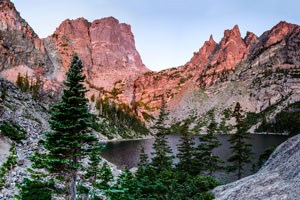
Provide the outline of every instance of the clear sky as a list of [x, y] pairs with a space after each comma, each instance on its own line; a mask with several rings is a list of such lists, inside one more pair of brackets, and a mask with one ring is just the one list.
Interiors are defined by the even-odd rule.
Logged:
[[40, 37], [45, 37], [52, 34], [62, 21], [68, 18], [75, 19], [79, 17], [83, 17], [91, 21], [105, 17], [112, 16], [116, 18], [120, 21], [131, 25], [135, 38], [137, 48], [145, 65], [152, 70], [159, 70], [185, 64], [192, 56], [194, 51], [198, 51], [205, 41], [209, 39], [211, 33], [217, 42], [222, 38], [225, 29], [230, 29], [237, 23], [243, 36], [245, 36], [246, 31], [251, 31], [259, 36], [265, 31], [270, 29], [280, 21], [286, 21], [291, 23], [300, 24], [300, 1], [296, 0], [184, 0], [12, 0], [23, 18], [29, 23]]

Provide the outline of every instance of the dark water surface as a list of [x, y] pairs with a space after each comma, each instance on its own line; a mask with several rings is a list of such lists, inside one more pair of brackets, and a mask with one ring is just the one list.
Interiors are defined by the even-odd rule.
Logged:
[[[118, 166], [118, 168], [122, 168], [126, 166], [130, 168], [136, 167], [139, 159], [140, 147], [141, 146], [145, 147], [145, 152], [151, 157], [152, 146], [154, 142], [154, 139], [145, 139], [141, 140], [121, 141], [115, 142], [111, 142], [107, 143], [106, 148], [103, 150], [102, 155], [104, 158]], [[273, 146], [277, 146], [286, 140], [289, 136], [275, 135], [251, 135], [250, 143], [254, 146], [252, 146], [253, 157], [252, 155], [252, 162], [256, 164], [260, 155], [268, 148]], [[219, 135], [218, 138], [222, 144], [220, 147], [215, 150], [215, 153], [219, 155], [225, 161], [231, 154], [230, 145], [228, 141], [229, 135]], [[221, 171], [216, 173], [216, 177], [220, 180], [225, 183], [233, 181], [235, 178], [234, 174], [230, 174]], [[180, 136], [176, 135], [169, 135], [167, 138], [170, 145], [175, 155], [178, 151], [176, 146], [179, 142]], [[244, 176], [251, 174], [252, 164], [249, 164], [246, 168]], [[195, 136], [195, 142], [197, 146], [200, 142], [197, 136]], [[175, 158], [174, 163], [178, 162]]]

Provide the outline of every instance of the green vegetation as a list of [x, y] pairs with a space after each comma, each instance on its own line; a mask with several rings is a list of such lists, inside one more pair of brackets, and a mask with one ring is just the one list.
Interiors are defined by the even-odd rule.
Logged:
[[192, 200], [209, 200], [214, 199], [214, 195], [208, 191], [220, 184], [211, 177], [207, 177], [200, 175], [192, 176], [187, 173], [178, 172], [176, 169], [171, 169], [167, 170], [165, 169], [161, 171], [153, 170], [150, 165], [147, 169], [144, 174], [133, 175], [130, 171], [125, 169], [121, 175], [120, 175], [116, 184], [112, 186], [110, 190], [106, 193], [109, 199], [113, 200], [148, 199], [172, 199], [183, 200], [187, 199]]
[[196, 150], [196, 156], [197, 166], [199, 166], [200, 172], [210, 175], [208, 176], [213, 176], [214, 172], [217, 170], [223, 169], [221, 165], [223, 162], [220, 157], [216, 155], [213, 151], [215, 149], [222, 145], [221, 144], [219, 140], [217, 139], [216, 135], [219, 130], [218, 129], [217, 124], [215, 120], [214, 112], [213, 110], [207, 114], [210, 119], [210, 123], [207, 127], [207, 134], [200, 135], [199, 139], [201, 143], [198, 146]]
[[235, 130], [234, 134], [230, 135], [229, 141], [231, 144], [232, 155], [229, 157], [228, 161], [232, 163], [232, 165], [228, 167], [228, 171], [237, 171], [237, 175], [238, 179], [240, 179], [246, 163], [250, 163], [251, 162], [250, 158], [252, 154], [251, 149], [251, 144], [247, 142], [247, 139], [250, 139], [248, 134], [247, 132], [247, 128], [245, 124], [244, 117], [242, 113], [243, 112], [239, 103], [237, 103], [234, 109], [233, 116], [235, 120], [236, 125], [234, 126]]
[[189, 130], [189, 127], [187, 122], [185, 122], [181, 127], [181, 131], [180, 129], [181, 135], [180, 142], [177, 146], [178, 150], [177, 158], [180, 160], [176, 166], [177, 169], [182, 172], [187, 172], [187, 173], [192, 175], [194, 174], [198, 174], [199, 172], [196, 167], [198, 163], [195, 162], [195, 150], [194, 146], [195, 142], [194, 143], [194, 138]]
[[260, 126], [258, 127], [257, 131], [262, 132], [272, 132], [279, 133], [286, 132], [292, 134], [296, 134], [300, 132], [300, 125], [299, 127], [300, 121], [300, 111], [299, 113], [300, 107], [300, 102], [295, 102], [287, 107], [276, 115], [274, 121], [272, 122], [268, 122], [265, 117], [264, 117]]
[[26, 138], [26, 131], [21, 128], [18, 124], [11, 122], [4, 121], [0, 126], [0, 135], [2, 135], [9, 138], [10, 139], [16, 142], [22, 142], [20, 141]]
[[97, 199], [97, 195], [96, 194], [100, 195], [99, 194], [103, 195], [110, 187], [109, 183], [114, 180], [113, 179], [113, 175], [107, 163], [108, 162], [102, 161], [101, 157], [99, 156], [101, 152], [101, 147], [97, 147], [92, 149], [90, 153], [89, 158], [88, 169], [87, 167], [86, 172], [84, 175], [85, 182], [91, 183], [92, 187], [93, 188], [87, 188], [83, 186], [81, 186], [81, 193], [84, 194], [91, 194], [92, 198], [93, 199]]
[[267, 161], [270, 156], [274, 151], [276, 147], [274, 146], [267, 148], [264, 152], [264, 153], [260, 155], [258, 160], [257, 167], [259, 170], [263, 165], [266, 161]]
[[141, 148], [140, 161], [138, 165], [138, 171], [134, 174], [127, 169], [126, 168], [118, 178], [116, 184], [112, 185], [105, 195], [112, 200], [146, 199], [175, 199], [182, 200], [186, 199], [195, 200], [201, 199], [206, 200], [214, 199], [213, 193], [207, 192], [220, 184], [209, 176], [207, 177], [195, 172], [197, 167], [195, 164], [194, 155], [193, 141], [192, 137], [189, 137], [188, 123], [184, 123], [180, 128], [180, 130], [183, 135], [180, 144], [178, 145], [179, 151], [177, 156], [179, 159], [179, 163], [174, 167], [172, 162], [171, 149], [167, 143], [165, 136], [169, 133], [169, 130], [165, 127], [164, 122], [167, 116], [164, 98], [162, 97], [162, 103], [159, 116], [153, 127], [152, 127], [156, 134], [152, 155], [153, 157], [151, 162], [149, 162], [148, 156], [145, 152], [143, 147]]
[[184, 77], [180, 78], [178, 85], [184, 84], [185, 82], [191, 78], [192, 78], [192, 75], [190, 74], [186, 77]]
[[168, 130], [165, 126], [164, 123], [168, 114], [166, 111], [166, 103], [164, 99], [164, 96], [160, 97], [162, 98], [161, 104], [160, 113], [157, 120], [152, 128], [154, 129], [156, 135], [155, 136], [155, 141], [153, 145], [153, 149], [152, 156], [153, 156], [152, 160], [152, 164], [153, 168], [159, 171], [165, 169], [170, 169], [172, 166], [173, 160], [172, 162], [173, 157], [171, 154], [171, 149], [167, 142], [166, 135], [168, 135]]
[[19, 184], [20, 193], [16, 197], [16, 199], [23, 200], [51, 200], [52, 194], [55, 190], [54, 183], [54, 181], [52, 180], [45, 182], [38, 180], [33, 180], [26, 178], [23, 180], [23, 184], [22, 188]]
[[90, 98], [91, 102], [95, 102], [95, 95], [93, 93]]
[[43, 84], [43, 83], [40, 76], [36, 76], [36, 79], [30, 81], [27, 72], [23, 77], [19, 72], [17, 77], [16, 84], [19, 88], [20, 88], [22, 92], [27, 92], [31, 93], [34, 99], [40, 99], [42, 94]]
[[64, 83], [66, 88], [63, 92], [62, 99], [59, 103], [54, 105], [51, 109], [51, 117], [49, 122], [52, 131], [45, 133], [45, 139], [42, 143], [47, 152], [43, 153], [37, 151], [32, 158], [34, 168], [43, 168], [59, 180], [62, 178], [62, 183], [65, 187], [63, 192], [67, 199], [75, 199], [76, 193], [76, 182], [77, 174], [81, 166], [81, 159], [88, 155], [90, 147], [98, 140], [94, 136], [89, 133], [90, 121], [90, 115], [88, 111], [87, 99], [85, 97], [86, 89], [83, 84], [85, 77], [82, 73], [83, 69], [81, 62], [76, 55], [74, 56], [68, 72], [67, 73], [67, 79]]
[[2, 189], [3, 188], [5, 184], [5, 180], [6, 180], [4, 176], [11, 170], [16, 166], [17, 162], [17, 155], [15, 145], [13, 144], [10, 149], [10, 154], [5, 162], [1, 165], [0, 170], [0, 189]]
[[133, 109], [132, 109], [127, 105], [123, 104], [117, 105], [112, 102], [110, 102], [108, 98], [103, 99], [99, 98], [96, 101], [96, 109], [99, 110], [99, 116], [92, 117], [92, 128], [106, 136], [110, 139], [120, 136], [123, 138], [135, 138], [140, 137], [144, 135], [149, 135], [149, 131], [146, 127], [144, 123], [137, 117]]

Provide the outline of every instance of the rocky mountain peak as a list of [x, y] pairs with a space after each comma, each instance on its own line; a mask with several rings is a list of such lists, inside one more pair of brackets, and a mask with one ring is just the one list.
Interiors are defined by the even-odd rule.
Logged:
[[235, 25], [232, 29], [228, 29], [224, 31], [224, 38], [239, 37], [241, 37], [240, 31], [238, 25]]
[[256, 41], [257, 43], [258, 37], [252, 32], [247, 31], [246, 35], [244, 39], [245, 43], [247, 46], [247, 47], [255, 43]]
[[287, 35], [289, 33], [293, 32], [293, 31], [297, 26], [298, 25], [291, 24], [284, 21], [281, 21], [276, 25], [269, 31], [265, 32], [262, 37], [263, 39], [266, 38], [265, 46], [269, 46], [278, 42], [279, 42], [284, 39]]
[[0, 30], [15, 29], [19, 29], [19, 31], [22, 27], [21, 23], [24, 23], [24, 21], [20, 16], [20, 15], [15, 8], [14, 4], [8, 0], [0, 0]]
[[25, 20], [21, 17], [19, 13], [15, 8], [14, 4], [8, 0], [1, 0], [0, 3], [0, 66], [0, 70], [9, 68], [23, 64], [29, 67], [34, 68], [40, 67], [45, 68], [46, 65], [50, 67], [52, 64], [47, 54], [44, 46], [41, 40]]
[[213, 35], [211, 34], [208, 42], [211, 44], [214, 43], [216, 43], [213, 38]]
[[191, 59], [186, 65], [191, 66], [196, 66], [203, 67], [208, 61], [208, 59], [210, 55], [214, 50], [216, 47], [216, 43], [213, 38], [213, 36], [211, 35], [208, 41], [205, 41], [203, 46], [199, 49], [199, 51], [194, 53], [194, 55]]
[[116, 19], [112, 17], [108, 17], [90, 22], [83, 18], [79, 18], [74, 20], [65, 20], [56, 30], [53, 35], [50, 36], [44, 40], [47, 48], [51, 55], [54, 55], [52, 59], [57, 66], [57, 71], [56, 76], [57, 80], [62, 81], [69, 65], [73, 54], [77, 53], [84, 65], [88, 80], [91, 84], [111, 89], [116, 81], [123, 80], [129, 77], [139, 75], [147, 71], [149, 71], [142, 62], [139, 54], [136, 49], [134, 37], [130, 26], [120, 22]]
[[240, 62], [244, 58], [247, 51], [245, 42], [244, 41], [241, 37], [241, 35], [239, 29], [237, 25], [235, 25], [232, 29], [224, 31], [224, 36], [221, 40], [218, 46], [218, 50], [216, 51], [212, 57], [211, 62], [211, 66], [216, 66], [212, 69], [216, 72], [220, 72], [226, 70], [230, 70], [234, 69], [235, 65]]

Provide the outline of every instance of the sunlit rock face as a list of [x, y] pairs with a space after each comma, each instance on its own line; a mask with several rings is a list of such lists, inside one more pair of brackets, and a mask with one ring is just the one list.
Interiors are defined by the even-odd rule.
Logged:
[[294, 199], [299, 199], [300, 193], [298, 189], [300, 186], [299, 178], [300, 179], [299, 163], [300, 147], [300, 135], [298, 135], [281, 144], [270, 157], [263, 167], [255, 174], [251, 176], [247, 177], [235, 182], [215, 188], [213, 191], [215, 195], [215, 199], [220, 200], [235, 199], [233, 200], [256, 199], [287, 199], [285, 200]]
[[14, 4], [7, 0], [1, 0], [0, 3], [0, 70], [6, 69], [14, 66], [24, 64], [29, 66], [32, 68], [42, 68], [46, 71], [51, 71], [52, 67], [52, 64], [45, 49], [44, 45], [37, 35], [24, 19], [21, 18], [19, 13], [15, 10]]
[[130, 77], [136, 77], [147, 71], [149, 71], [142, 62], [139, 54], [136, 49], [134, 38], [129, 25], [120, 22], [116, 19], [112, 17], [110, 17], [96, 20], [91, 23], [83, 18], [72, 20], [67, 19], [59, 26], [53, 34], [45, 39], [46, 47], [56, 64], [57, 71], [56, 76], [59, 81], [64, 80], [64, 75], [67, 70], [73, 56], [75, 52], [82, 61], [87, 75], [87, 79], [91, 84], [108, 89], [112, 89], [113, 85], [117, 81], [126, 79]]

